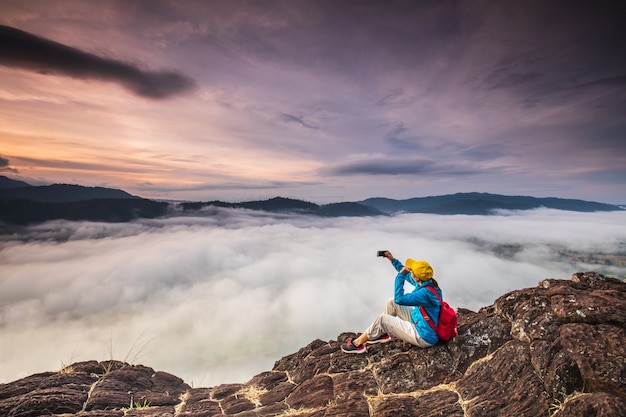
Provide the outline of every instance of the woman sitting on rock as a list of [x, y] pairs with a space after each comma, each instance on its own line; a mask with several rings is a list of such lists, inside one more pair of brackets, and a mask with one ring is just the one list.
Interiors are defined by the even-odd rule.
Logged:
[[[383, 256], [391, 261], [391, 263], [398, 272], [395, 281], [394, 297], [388, 300], [384, 313], [377, 317], [365, 332], [355, 339], [349, 338], [341, 347], [342, 351], [348, 353], [366, 353], [366, 344], [382, 343], [387, 342], [394, 337], [420, 347], [425, 348], [435, 345], [439, 339], [434, 329], [428, 324], [419, 307], [423, 306], [426, 312], [437, 327], [441, 305], [439, 300], [433, 292], [425, 287], [433, 286], [442, 299], [442, 294], [437, 282], [433, 277], [433, 269], [425, 260], [406, 259], [406, 267], [388, 251], [385, 251]], [[404, 293], [404, 284], [406, 280], [416, 288], [410, 293]]]

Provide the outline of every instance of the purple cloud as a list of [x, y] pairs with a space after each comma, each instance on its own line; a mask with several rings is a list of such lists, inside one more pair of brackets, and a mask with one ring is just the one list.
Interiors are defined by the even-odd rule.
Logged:
[[195, 83], [192, 79], [180, 73], [172, 71], [148, 71], [131, 64], [117, 60], [98, 56], [48, 39], [42, 38], [12, 27], [0, 25], [0, 64], [10, 67], [15, 67], [40, 72], [86, 79], [96, 79], [116, 82], [140, 96], [152, 99], [162, 99], [185, 92], [193, 88]]

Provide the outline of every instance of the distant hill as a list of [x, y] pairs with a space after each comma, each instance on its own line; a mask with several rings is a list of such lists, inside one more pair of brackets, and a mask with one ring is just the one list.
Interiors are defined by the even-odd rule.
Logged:
[[5, 176], [0, 176], [0, 190], [6, 189], [19, 188], [26, 187], [30, 187], [30, 184], [29, 184], [25, 182], [11, 179]]
[[571, 199], [551, 198], [540, 198], [524, 196], [509, 196], [485, 193], [459, 193], [451, 195], [421, 197], [402, 200], [397, 200], [385, 198], [370, 198], [357, 203], [369, 206], [388, 214], [393, 214], [402, 212], [411, 213], [456, 214], [487, 215], [498, 209], [517, 210], [525, 210], [543, 207], [569, 211], [586, 212], [609, 211], [618, 211], [623, 209], [619, 206], [595, 202]]
[[169, 208], [169, 204], [140, 198], [125, 199], [115, 198], [113, 199], [98, 199], [57, 203], [22, 200], [0, 200], [0, 223], [11, 225], [26, 225], [39, 223], [52, 220], [93, 221], [114, 223], [119, 222], [126, 222], [140, 218], [155, 218], [165, 216]]
[[319, 214], [323, 216], [335, 217], [336, 216], [373, 216], [384, 215], [385, 213], [373, 207], [353, 202], [342, 202], [340, 203], [333, 203], [320, 206], [319, 210]]
[[61, 184], [55, 184], [43, 186], [31, 186], [8, 188], [0, 189], [0, 199], [20, 199], [32, 201], [61, 203], [98, 199], [134, 199], [139, 198], [121, 190], [101, 187], [86, 187], [77, 185]]
[[170, 206], [166, 203], [162, 203], [140, 198], [121, 190], [101, 187], [86, 187], [77, 185], [59, 184], [43, 186], [33, 186], [24, 182], [12, 180], [6, 177], [0, 176], [0, 222], [9, 225], [25, 225], [58, 219], [99, 221], [108, 222], [124, 222], [139, 218], [151, 218], [165, 216]]
[[383, 198], [372, 198], [357, 202], [341, 202], [322, 205], [295, 199], [277, 197], [266, 200], [232, 203], [219, 201], [176, 203], [161, 202], [140, 198], [118, 189], [62, 184], [35, 186], [0, 176], [0, 222], [9, 225], [26, 225], [55, 219], [124, 222], [139, 218], [153, 218], [169, 215], [176, 206], [189, 214], [207, 207], [239, 208], [277, 213], [291, 213], [324, 217], [357, 216], [378, 216], [391, 215], [404, 212], [413, 213], [488, 215], [499, 209], [524, 210], [542, 207], [579, 212], [614, 211], [623, 210], [620, 206], [582, 200], [520, 196], [510, 196], [482, 193], [465, 193], [398, 200]]
[[315, 215], [328, 217], [347, 216], [368, 216], [385, 215], [381, 211], [375, 208], [352, 202], [335, 203], [324, 205], [319, 205], [301, 200], [278, 197], [272, 199], [237, 203], [228, 203], [220, 201], [203, 202], [183, 203], [181, 205], [185, 211], [198, 210], [209, 206], [232, 208], [243, 208], [253, 210], [259, 210], [271, 212], [284, 212]]

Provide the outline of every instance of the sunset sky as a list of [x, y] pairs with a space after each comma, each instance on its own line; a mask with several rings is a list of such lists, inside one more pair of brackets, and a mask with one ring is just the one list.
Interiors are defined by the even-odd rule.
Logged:
[[626, 200], [626, 21], [621, 2], [585, 1], [321, 1], [317, 0], [251, 1], [67, 1], [1, 0], [0, 5], [0, 174], [34, 184], [65, 183], [118, 188], [148, 198], [237, 201], [285, 196], [315, 202], [355, 201], [376, 196], [402, 198], [474, 191], [515, 195], [552, 196], [624, 204]]

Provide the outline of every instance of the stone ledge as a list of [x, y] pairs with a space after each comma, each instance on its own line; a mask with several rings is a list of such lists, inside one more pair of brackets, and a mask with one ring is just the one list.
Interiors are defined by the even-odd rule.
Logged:
[[365, 355], [345, 355], [340, 350], [340, 343], [353, 333], [343, 333], [331, 341], [315, 340], [298, 351], [277, 361], [273, 369], [257, 375], [246, 384], [225, 384], [209, 388], [191, 388], [178, 377], [143, 366], [113, 361], [75, 363], [58, 372], [45, 372], [0, 386], [0, 415], [10, 417], [52, 415], [94, 417], [147, 416], [199, 417], [226, 416], [250, 417], [281, 416], [327, 417], [332, 416], [492, 416], [509, 415], [524, 416], [551, 415], [555, 417], [596, 415], [619, 416], [626, 407], [626, 283], [594, 273], [577, 273], [569, 280], [545, 279], [537, 287], [513, 291], [498, 298], [493, 305], [476, 312], [459, 308], [459, 335], [452, 341], [421, 350], [399, 340], [371, 346]]

